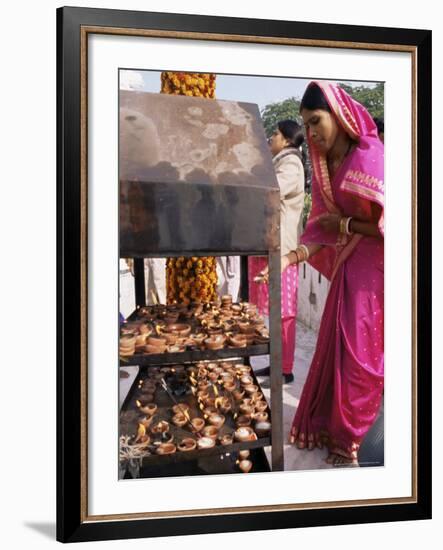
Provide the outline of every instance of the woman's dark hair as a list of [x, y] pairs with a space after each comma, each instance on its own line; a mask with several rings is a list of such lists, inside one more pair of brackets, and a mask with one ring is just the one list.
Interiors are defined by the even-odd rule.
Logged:
[[303, 130], [302, 126], [295, 121], [290, 119], [286, 119], [288, 120], [279, 121], [277, 125], [278, 129], [281, 133], [289, 142], [288, 148], [293, 148], [301, 160], [306, 174], [306, 163], [307, 159], [304, 146], [300, 152], [300, 146], [304, 143], [305, 139]]
[[277, 125], [278, 129], [281, 133], [289, 142], [288, 147], [293, 147], [297, 149], [300, 147], [304, 140], [304, 136], [302, 128], [296, 121], [290, 119], [286, 119], [288, 120], [279, 121]]
[[312, 110], [320, 109], [332, 112], [330, 107], [320, 87], [316, 84], [311, 84], [306, 89], [301, 101], [300, 106], [300, 113], [303, 109]]
[[382, 118], [374, 117], [374, 119], [373, 119], [377, 127], [377, 130], [379, 134], [382, 133], [384, 133], [384, 121]]

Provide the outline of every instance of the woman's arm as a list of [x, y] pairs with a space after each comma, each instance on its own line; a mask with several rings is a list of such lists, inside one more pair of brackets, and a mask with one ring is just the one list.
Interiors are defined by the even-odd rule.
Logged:
[[[284, 271], [289, 265], [298, 264], [300, 261], [301, 255], [294, 251], [290, 251], [287, 255], [282, 256], [281, 265], [281, 270]], [[317, 244], [309, 244], [305, 245], [309, 252], [309, 257], [311, 257], [317, 253], [317, 252], [323, 248], [323, 245]]]
[[[377, 221], [362, 221], [352, 217], [352, 218], [349, 224], [349, 229], [351, 233], [358, 233], [363, 235], [382, 238]], [[340, 221], [343, 216], [336, 214], [326, 214], [318, 221], [326, 231], [340, 233]], [[379, 220], [382, 210], [380, 206], [374, 203], [371, 206], [373, 220]]]

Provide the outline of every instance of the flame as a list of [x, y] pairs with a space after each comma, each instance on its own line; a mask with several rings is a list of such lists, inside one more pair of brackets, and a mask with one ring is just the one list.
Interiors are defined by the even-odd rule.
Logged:
[[138, 425], [137, 436], [135, 440], [135, 442], [141, 441], [146, 435], [146, 429], [144, 425], [140, 423]]
[[202, 411], [204, 409], [204, 405], [201, 403], [200, 402], [199, 407]]
[[234, 413], [233, 418], [236, 419], [238, 415], [238, 413]]
[[157, 325], [156, 324], [155, 329], [157, 336], [160, 336], [162, 333], [161, 329], [159, 325]]
[[216, 385], [213, 385], [213, 388], [214, 394], [217, 398], [219, 394], [219, 391]]
[[142, 405], [140, 401], [138, 400], [136, 400], [136, 404], [138, 408], [139, 406], [139, 409]]
[[217, 397], [215, 400], [215, 407], [218, 408], [223, 402], [223, 398], [221, 397]]

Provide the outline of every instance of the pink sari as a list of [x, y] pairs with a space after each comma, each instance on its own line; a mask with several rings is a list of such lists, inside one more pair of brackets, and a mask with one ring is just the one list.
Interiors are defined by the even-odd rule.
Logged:
[[376, 126], [366, 109], [338, 87], [328, 83], [315, 82], [322, 90], [335, 117], [349, 135], [358, 145], [345, 159], [331, 181], [329, 177], [325, 155], [321, 154], [307, 135], [313, 169], [313, 207], [301, 242], [323, 244], [323, 248], [308, 261], [332, 282], [322, 318], [316, 349], [293, 422], [291, 433], [300, 448], [327, 445], [330, 451], [355, 460], [362, 440], [376, 418], [381, 401], [384, 379], [384, 239], [360, 235], [347, 236], [326, 232], [318, 222], [322, 214], [333, 213], [354, 217], [359, 220], [376, 222], [383, 235], [384, 175], [384, 148], [377, 136]]

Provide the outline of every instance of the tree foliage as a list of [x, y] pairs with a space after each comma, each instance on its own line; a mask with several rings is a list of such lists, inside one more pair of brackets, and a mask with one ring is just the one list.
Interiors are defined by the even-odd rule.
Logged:
[[384, 87], [383, 83], [378, 83], [372, 88], [365, 86], [352, 87], [344, 83], [340, 83], [341, 87], [358, 102], [365, 106], [373, 118], [380, 118], [384, 119]]
[[292, 97], [282, 101], [266, 105], [262, 111], [261, 114], [264, 127], [267, 138], [271, 136], [275, 129], [279, 121], [290, 119], [295, 120], [301, 124], [302, 122], [299, 113], [300, 100]]

